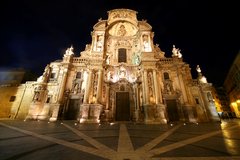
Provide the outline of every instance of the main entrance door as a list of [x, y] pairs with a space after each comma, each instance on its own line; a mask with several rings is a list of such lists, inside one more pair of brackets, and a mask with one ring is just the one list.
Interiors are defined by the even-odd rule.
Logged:
[[64, 116], [64, 119], [71, 120], [76, 120], [78, 118], [80, 103], [80, 99], [70, 99], [69, 104]]
[[167, 105], [167, 109], [168, 117], [170, 122], [175, 121], [179, 121], [179, 115], [178, 111], [177, 104], [176, 100], [166, 100]]
[[130, 119], [130, 109], [129, 96], [129, 92], [116, 92], [116, 121], [129, 121]]

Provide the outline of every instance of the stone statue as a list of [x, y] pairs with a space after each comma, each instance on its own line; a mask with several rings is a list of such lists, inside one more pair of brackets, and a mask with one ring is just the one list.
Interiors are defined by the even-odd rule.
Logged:
[[79, 84], [77, 82], [74, 87], [73, 92], [74, 94], [78, 93], [79, 88]]
[[179, 49], [177, 54], [178, 58], [182, 58], [182, 55], [180, 51], [182, 50]]
[[126, 69], [122, 66], [121, 66], [118, 73], [119, 78], [126, 78]]
[[117, 33], [117, 35], [121, 36], [125, 36], [127, 32], [124, 25], [121, 25]]
[[207, 78], [206, 77], [202, 75], [200, 66], [198, 65], [197, 65], [196, 69], [198, 73], [198, 78], [201, 83], [207, 83]]
[[140, 57], [137, 53], [133, 53], [132, 58], [132, 64], [138, 65], [140, 62]]
[[173, 52], [172, 56], [178, 56], [178, 49], [174, 46], [176, 45], [173, 45], [172, 54]]
[[173, 45], [172, 54], [173, 52], [172, 56], [175, 57], [182, 58], [182, 55], [180, 51], [182, 51], [180, 49], [175, 47], [175, 45]]
[[90, 44], [86, 44], [85, 51], [90, 51], [91, 45]]
[[35, 87], [34, 92], [33, 101], [40, 101], [40, 92], [38, 91], [42, 88], [39, 89], [40, 85], [39, 87]]
[[107, 63], [109, 66], [110, 62], [110, 55], [107, 55], [106, 61], [106, 65]]
[[64, 56], [69, 56], [74, 54], [73, 49], [74, 49], [72, 45], [71, 46], [71, 47], [66, 50]]
[[40, 99], [40, 93], [36, 91], [35, 91], [33, 100], [35, 101], [39, 101]]
[[103, 46], [103, 39], [102, 35], [98, 35], [100, 36], [97, 36], [96, 49], [96, 51], [100, 52], [101, 50], [102, 52]]
[[196, 69], [198, 73], [201, 73], [201, 69], [199, 65], [197, 65]]
[[46, 82], [48, 79], [50, 72], [50, 65], [48, 64], [45, 68], [43, 75], [37, 78], [37, 82]]
[[143, 35], [143, 50], [146, 52], [150, 52], [151, 50], [150, 43], [148, 41], [148, 36], [147, 35]]
[[140, 56], [138, 54], [136, 57], [136, 63], [137, 65], [140, 64]]
[[48, 64], [45, 68], [43, 75], [43, 77], [48, 77], [50, 72], [50, 65]]

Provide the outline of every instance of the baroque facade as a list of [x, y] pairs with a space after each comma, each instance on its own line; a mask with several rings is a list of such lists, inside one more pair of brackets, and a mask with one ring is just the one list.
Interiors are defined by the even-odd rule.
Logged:
[[115, 9], [108, 12], [108, 19], [104, 20], [100, 19], [93, 27], [91, 44], [87, 44], [85, 50], [80, 53], [80, 56], [75, 56], [73, 47], [68, 48], [65, 53], [62, 60], [55, 61], [47, 65], [43, 74], [36, 82], [31, 82], [33, 94], [28, 113], [26, 119], [34, 119], [55, 121], [58, 119], [72, 119], [77, 120], [81, 123], [91, 123], [121, 121], [130, 121], [148, 123], [159, 123], [163, 124], [175, 121], [194, 122], [215, 121], [219, 120], [212, 96], [211, 91], [212, 86], [202, 74], [199, 66], [197, 67], [198, 79], [192, 79], [191, 70], [188, 64], [183, 61], [181, 51], [173, 45], [172, 53], [172, 57], [165, 57], [165, 53], [160, 49], [158, 44], [154, 44], [153, 39], [154, 34], [151, 25], [144, 21], [137, 20], [137, 12], [129, 9]]

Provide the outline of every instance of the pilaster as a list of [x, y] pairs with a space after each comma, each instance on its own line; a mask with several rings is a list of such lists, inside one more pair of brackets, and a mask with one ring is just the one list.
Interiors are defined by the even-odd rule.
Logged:
[[145, 88], [145, 104], [149, 104], [149, 91], [147, 77], [147, 72], [148, 71], [144, 70], [144, 82], [145, 86], [144, 84]]
[[157, 79], [156, 70], [153, 70], [153, 76], [154, 86], [155, 96], [155, 100], [156, 104], [159, 104], [159, 93], [158, 86], [157, 82], [158, 84]]
[[99, 104], [102, 100], [102, 89], [103, 75], [103, 71], [100, 69], [98, 72], [98, 78], [97, 93], [97, 101]]
[[92, 79], [92, 72], [90, 69], [87, 80], [87, 84], [86, 91], [85, 91], [83, 103], [85, 104], [89, 103], [90, 87], [91, 89]]

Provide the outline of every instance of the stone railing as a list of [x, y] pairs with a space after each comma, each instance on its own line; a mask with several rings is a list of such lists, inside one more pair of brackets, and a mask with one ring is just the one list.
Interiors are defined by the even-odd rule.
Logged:
[[77, 57], [74, 57], [73, 59], [73, 63], [85, 63], [89, 60], [81, 58]]
[[74, 57], [73, 59], [73, 63], [78, 64], [80, 64], [85, 65], [90, 63], [93, 64], [97, 64], [102, 63], [103, 60], [99, 58], [95, 58], [89, 59], [81, 58], [77, 57], [79, 58]]
[[182, 62], [182, 59], [180, 58], [160, 58], [159, 61], [160, 64], [172, 64], [178, 62]]
[[161, 58], [160, 60], [159, 58], [159, 63], [164, 64], [172, 64], [173, 62], [173, 58]]

